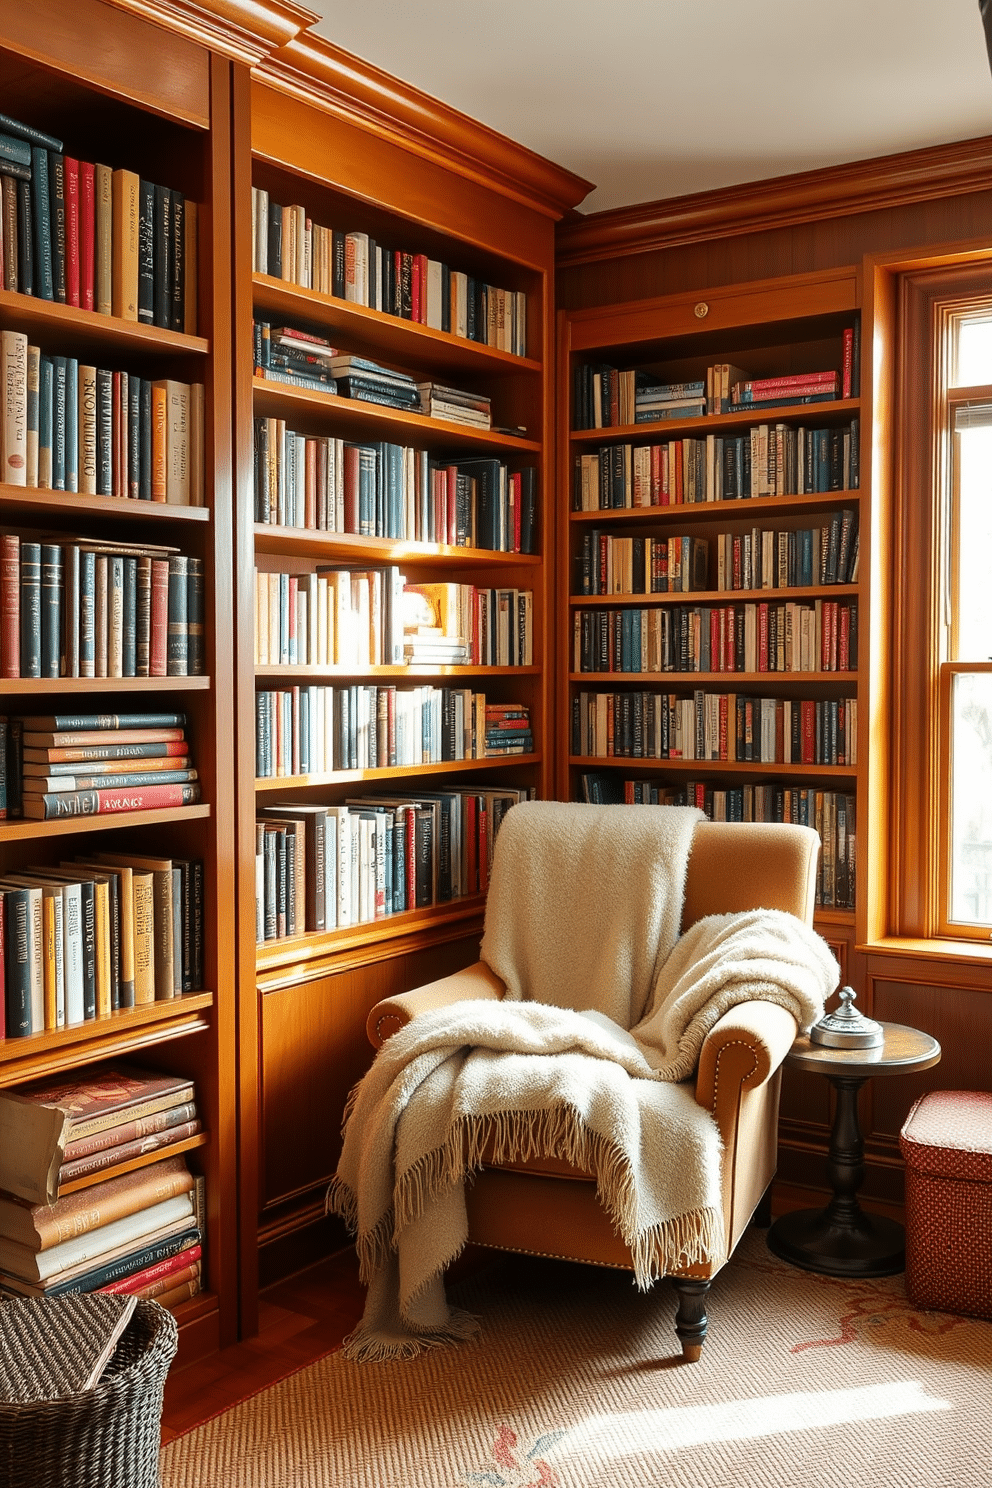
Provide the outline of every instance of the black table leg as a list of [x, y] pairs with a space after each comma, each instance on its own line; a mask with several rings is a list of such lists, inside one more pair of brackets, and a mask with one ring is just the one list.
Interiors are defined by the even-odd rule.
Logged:
[[864, 1177], [864, 1146], [858, 1119], [857, 1097], [866, 1077], [829, 1075], [837, 1095], [836, 1109], [829, 1149], [827, 1171], [834, 1195], [825, 1208], [796, 1211], [781, 1216], [771, 1227], [766, 1240], [773, 1253], [799, 1267], [830, 1275], [861, 1278], [894, 1274], [905, 1269], [904, 1227], [884, 1216], [865, 1214], [856, 1198]]

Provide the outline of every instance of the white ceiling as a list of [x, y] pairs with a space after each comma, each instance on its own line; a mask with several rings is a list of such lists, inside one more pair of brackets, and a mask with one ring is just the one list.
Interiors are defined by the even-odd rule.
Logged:
[[977, 0], [305, 0], [323, 16], [314, 31], [597, 184], [580, 209], [594, 211], [992, 134], [992, 80]]

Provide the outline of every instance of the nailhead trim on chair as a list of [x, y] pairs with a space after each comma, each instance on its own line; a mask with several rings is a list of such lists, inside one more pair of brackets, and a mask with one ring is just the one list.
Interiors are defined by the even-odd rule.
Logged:
[[718, 1101], [720, 1066], [721, 1059], [726, 1050], [733, 1047], [745, 1047], [751, 1052], [753, 1060], [752, 1068], [743, 1079], [747, 1079], [758, 1067], [759, 1062], [751, 1044], [742, 1039], [729, 1041], [721, 1046], [716, 1058], [714, 1080], [714, 1095], [711, 1110], [715, 1111]]
[[[375, 1025], [375, 1033], [381, 1044], [406, 1025], [396, 1013], [388, 1013], [380, 1016]], [[383, 1034], [383, 1028], [392, 1023], [388, 1033]]]

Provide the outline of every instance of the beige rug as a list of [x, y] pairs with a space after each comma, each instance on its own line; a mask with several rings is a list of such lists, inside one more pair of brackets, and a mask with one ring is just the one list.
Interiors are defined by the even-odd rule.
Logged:
[[992, 1324], [912, 1309], [900, 1277], [851, 1284], [798, 1271], [771, 1257], [755, 1230], [711, 1288], [710, 1336], [697, 1366], [675, 1363], [674, 1294], [667, 1283], [642, 1296], [620, 1272], [508, 1257], [459, 1287], [458, 1300], [482, 1316], [480, 1340], [388, 1365], [351, 1365], [333, 1353], [175, 1441], [163, 1450], [163, 1488], [519, 1488], [630, 1488], [662, 1484], [685, 1488], [919, 1488], [978, 1488], [992, 1479]]

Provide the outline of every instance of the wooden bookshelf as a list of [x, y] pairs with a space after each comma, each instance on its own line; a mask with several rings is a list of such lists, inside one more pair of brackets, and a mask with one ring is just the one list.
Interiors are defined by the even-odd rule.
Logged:
[[[870, 475], [866, 453], [861, 454], [860, 487], [810, 491], [782, 482], [788, 494], [722, 499], [701, 499], [644, 504], [581, 509], [575, 469], [582, 458], [618, 447], [738, 438], [756, 425], [845, 429], [862, 413], [856, 386], [831, 401], [722, 412], [594, 428], [576, 428], [576, 371], [587, 365], [649, 372], [655, 384], [705, 382], [707, 367], [729, 361], [756, 379], [842, 368], [842, 337], [860, 315], [859, 274], [843, 269], [564, 312], [559, 315], [559, 489], [558, 568], [563, 580], [559, 594], [557, 791], [565, 799], [582, 799], [582, 776], [593, 773], [678, 793], [692, 783], [712, 811], [711, 793], [718, 793], [717, 811], [731, 811], [732, 792], [744, 804], [752, 787], [777, 785], [793, 791], [826, 792], [856, 797], [858, 840], [868, 826], [864, 766], [839, 763], [798, 764], [736, 757], [680, 757], [673, 746], [663, 758], [625, 750], [591, 758], [576, 752], [570, 725], [579, 694], [660, 694], [692, 699], [695, 692], [793, 701], [858, 699], [857, 760], [867, 760], [868, 708], [859, 683], [858, 655], [852, 655], [849, 670], [778, 670], [773, 659], [752, 670], [620, 670], [577, 670], [572, 625], [587, 612], [615, 611], [617, 630], [626, 611], [658, 612], [674, 624], [680, 610], [707, 610], [835, 601], [850, 604], [864, 599], [862, 583], [780, 584], [777, 574], [771, 587], [717, 587], [717, 542], [757, 530], [792, 533], [827, 524], [845, 508], [861, 515]], [[614, 537], [661, 539], [676, 535], [707, 541], [710, 573], [706, 589], [640, 593], [584, 592], [583, 558], [592, 531]], [[847, 903], [823, 902], [817, 922], [851, 928], [856, 916]], [[863, 661], [867, 638], [859, 628], [858, 647]]]
[[68, 10], [56, 0], [25, 0], [0, 20], [0, 72], [5, 114], [64, 139], [66, 154], [130, 170], [179, 191], [197, 206], [199, 232], [196, 265], [198, 334], [186, 335], [7, 290], [0, 291], [0, 329], [22, 331], [47, 354], [63, 354], [146, 378], [167, 377], [206, 384], [206, 505], [195, 508], [0, 484], [0, 530], [166, 543], [203, 560], [205, 583], [205, 674], [193, 677], [6, 679], [1, 685], [8, 713], [58, 712], [67, 698], [76, 713], [162, 708], [184, 711], [202, 792], [201, 803], [181, 809], [46, 821], [10, 820], [0, 824], [0, 872], [58, 863], [95, 848], [202, 860], [204, 887], [203, 990], [0, 1043], [0, 1086], [9, 1087], [40, 1078], [67, 1079], [109, 1059], [192, 1076], [203, 1134], [183, 1144], [191, 1169], [205, 1176], [208, 1218], [204, 1244], [204, 1292], [177, 1309], [184, 1360], [237, 1337], [236, 1139], [234, 931], [234, 784], [228, 758], [233, 729], [232, 488], [226, 450], [230, 444], [230, 60], [192, 35], [154, 24], [132, 7], [85, 0]]
[[[238, 798], [243, 1327], [254, 1328], [257, 1278], [270, 1279], [328, 1244], [322, 1198], [336, 1162], [344, 1098], [371, 1060], [363, 1020], [376, 999], [475, 960], [484, 900], [479, 893], [374, 920], [255, 944], [255, 809], [288, 801], [337, 804], [356, 793], [414, 797], [422, 790], [508, 786], [548, 797], [552, 792], [553, 724], [552, 279], [554, 223], [587, 185], [312, 36], [301, 36], [261, 62], [235, 89], [235, 234]], [[284, 526], [254, 519], [253, 418], [279, 418], [298, 433], [370, 443], [382, 440], [454, 459], [496, 455], [512, 470], [535, 466], [538, 507], [536, 554]], [[318, 564], [344, 569], [396, 564], [410, 582], [442, 581], [533, 592], [533, 666], [259, 666], [253, 664], [254, 568], [305, 575]], [[331, 684], [466, 686], [494, 701], [528, 705], [536, 750], [528, 755], [256, 779], [255, 689], [325, 681]], [[315, 226], [370, 235], [390, 249], [425, 255], [527, 299], [526, 356], [275, 277], [252, 259], [253, 186], [281, 207], [300, 204]], [[324, 336], [335, 346], [415, 376], [491, 397], [494, 428], [487, 430], [253, 376], [252, 317]], [[373, 85], [380, 103], [372, 112], [357, 102]]]

